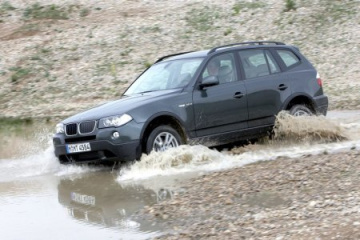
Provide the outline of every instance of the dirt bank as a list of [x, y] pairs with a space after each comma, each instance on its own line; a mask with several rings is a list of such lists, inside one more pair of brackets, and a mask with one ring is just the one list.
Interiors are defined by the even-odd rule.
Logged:
[[179, 52], [208, 49], [219, 45], [252, 40], [275, 40], [298, 46], [303, 53], [317, 68], [324, 82], [324, 89], [330, 100], [329, 109], [360, 109], [360, 82], [355, 80], [360, 78], [359, 64], [360, 6], [359, 1], [344, 0], [340, 1], [316, 0], [293, 1], [295, 6], [287, 6], [286, 1], [270, 0], [266, 1], [232, 0], [228, 1], [216, 0], [201, 0], [168, 1], [160, 0], [134, 1], [124, 0], [112, 1], [67, 0], [1, 0], [0, 8], [0, 117], [63, 117], [102, 103], [119, 98], [127, 86], [148, 66], [162, 56]]
[[164, 239], [297, 239], [360, 239], [360, 191], [358, 187], [360, 183], [360, 149], [354, 149], [347, 153], [327, 154], [312, 156], [308, 156], [296, 159], [279, 159], [269, 162], [261, 162], [232, 170], [205, 175], [187, 182], [183, 186], [184, 192], [175, 194], [174, 198], [151, 207], [147, 207], [139, 213], [138, 218], [150, 218], [158, 224], [163, 224], [170, 232], [159, 238]]

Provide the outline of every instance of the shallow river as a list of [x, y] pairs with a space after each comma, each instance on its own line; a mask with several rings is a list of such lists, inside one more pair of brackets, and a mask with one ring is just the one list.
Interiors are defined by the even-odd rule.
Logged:
[[[258, 161], [274, 160], [278, 157], [298, 157], [302, 155], [339, 152], [356, 148], [360, 150], [360, 111], [334, 111], [328, 113], [327, 118], [318, 118], [301, 124], [285, 119], [280, 130], [279, 139], [271, 141], [262, 141], [256, 144], [228, 149], [215, 150], [200, 146], [182, 146], [164, 153], [155, 153], [148, 156], [143, 156], [141, 161], [131, 166], [124, 166], [118, 169], [90, 166], [68, 166], [60, 165], [54, 156], [49, 131], [38, 131], [29, 138], [17, 140], [7, 145], [8, 151], [0, 151], [0, 173], [0, 239], [147, 239], [160, 234], [165, 230], [151, 222], [140, 222], [132, 218], [133, 214], [143, 207], [172, 197], [175, 189], [182, 191], [178, 187], [180, 182], [188, 178], [209, 172], [241, 166]], [[18, 141], [21, 141], [21, 149], [16, 148]], [[0, 133], [2, 139], [8, 135]]]

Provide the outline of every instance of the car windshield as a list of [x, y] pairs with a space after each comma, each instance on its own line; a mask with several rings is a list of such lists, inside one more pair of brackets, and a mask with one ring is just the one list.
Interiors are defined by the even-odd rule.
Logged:
[[152, 66], [139, 77], [128, 89], [123, 95], [131, 95], [141, 93], [179, 88], [186, 86], [190, 81], [199, 67], [204, 58], [192, 58], [190, 59], [185, 59], [162, 62], [156, 64]]

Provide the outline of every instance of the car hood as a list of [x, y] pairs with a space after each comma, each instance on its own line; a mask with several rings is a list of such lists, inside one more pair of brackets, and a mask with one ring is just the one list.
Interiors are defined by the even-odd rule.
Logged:
[[72, 116], [68, 118], [63, 121], [64, 124], [75, 122], [91, 120], [98, 120], [98, 119], [110, 116], [119, 115], [130, 112], [132, 110], [149, 102], [155, 101], [156, 99], [166, 95], [169, 95], [181, 92], [182, 89], [173, 89], [171, 90], [167, 90], [157, 91], [139, 94], [134, 95], [130, 96], [124, 96], [120, 99], [106, 103], [85, 111]]

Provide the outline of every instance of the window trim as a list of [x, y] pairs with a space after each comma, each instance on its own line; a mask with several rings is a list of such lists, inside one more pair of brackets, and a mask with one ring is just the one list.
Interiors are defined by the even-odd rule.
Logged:
[[[235, 54], [238, 59], [239, 64], [240, 64], [239, 68], [241, 73], [242, 80], [248, 80], [265, 77], [278, 74], [284, 71], [283, 70], [282, 66], [279, 63], [276, 55], [275, 57], [273, 53], [271, 50], [272, 49], [267, 47], [265, 48], [251, 48], [236, 50], [236, 54]], [[268, 75], [262, 76], [258, 76], [250, 78], [247, 78], [246, 75], [243, 62], [240, 56], [240, 52], [243, 51], [248, 51], [251, 50], [260, 50], [263, 52], [264, 56], [267, 66], [269, 73]], [[279, 72], [273, 73], [271, 72], [270, 67], [266, 54], [267, 51], [273, 58], [273, 59], [278, 66], [279, 68]]]
[[196, 82], [196, 86], [199, 87], [201, 83], [202, 79], [202, 75], [206, 69], [206, 68], [208, 64], [212, 59], [217, 57], [221, 55], [231, 54], [232, 55], [235, 73], [234, 77], [235, 75], [237, 79], [238, 80], [234, 81], [225, 83], [220, 83], [219, 85], [227, 84], [241, 81], [242, 80], [241, 76], [239, 72], [239, 69], [237, 65], [237, 59], [236, 52], [232, 50], [231, 51], [227, 51], [218, 53], [210, 56], [203, 61], [203, 66], [200, 66], [199, 71]]
[[[265, 54], [265, 58], [267, 62], [269, 70], [270, 75], [273, 75], [278, 74], [282, 72], [281, 68], [275, 57], [273, 55], [271, 51], [269, 50], [271, 49], [265, 49], [264, 52]], [[278, 68], [279, 71], [277, 72], [272, 73], [271, 68], [269, 61], [269, 57], [272, 62], [273, 60], [275, 65], [276, 64]], [[268, 56], [267, 54], [268, 52]]]
[[[273, 55], [278, 63], [282, 71], [287, 71], [298, 66], [302, 64], [302, 59], [296, 52], [289, 48], [272, 48], [271, 51]], [[282, 50], [289, 51], [295, 55], [298, 59], [299, 61], [295, 64], [292, 65], [288, 67], [285, 63], [282, 58], [278, 52], [278, 50]]]

